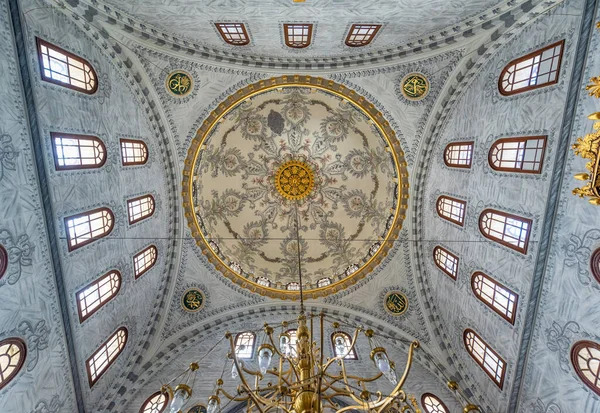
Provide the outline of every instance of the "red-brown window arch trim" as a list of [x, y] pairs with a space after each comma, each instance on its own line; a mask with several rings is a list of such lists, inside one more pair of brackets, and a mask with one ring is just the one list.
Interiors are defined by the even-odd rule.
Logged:
[[169, 404], [169, 394], [167, 393], [163, 393], [160, 391], [158, 391], [152, 394], [145, 400], [140, 408], [139, 413], [144, 413], [145, 409], [147, 405], [152, 399], [158, 395], [162, 394], [165, 398], [165, 402], [162, 408], [157, 412], [155, 413], [163, 413], [166, 409]]
[[424, 393], [421, 397], [421, 405], [424, 410], [428, 413], [430, 412], [427, 408], [426, 410], [425, 404], [424, 402], [426, 397], [431, 397], [438, 401], [442, 406], [445, 409], [446, 413], [450, 413], [450, 410], [445, 404], [439, 397], [432, 393]]
[[150, 198], [152, 201], [152, 206], [153, 206], [152, 210], [149, 214], [141, 216], [137, 219], [131, 220], [129, 216], [128, 217], [128, 221], [130, 225], [132, 225], [145, 219], [149, 218], [154, 215], [156, 208], [156, 202], [154, 197], [150, 194], [146, 194], [135, 198], [129, 199], [127, 201], [127, 205], [129, 208], [129, 203], [135, 201], [141, 200], [146, 198]]
[[[92, 135], [75, 134], [55, 132], [50, 132], [51, 137], [55, 168], [57, 170], [66, 170], [89, 169], [94, 169], [101, 168], [106, 163], [107, 157], [107, 150], [105, 145], [103, 141], [97, 137]], [[70, 165], [60, 166], [58, 162], [58, 155], [56, 151], [55, 138], [60, 138], [62, 137], [66, 138], [83, 139], [88, 139], [98, 143], [102, 148], [104, 152], [104, 156], [100, 163], [91, 165]]]
[[[312, 42], [313, 28], [313, 24], [309, 23], [287, 23], [283, 25], [284, 27], [284, 38], [286, 46], [291, 48], [300, 49], [308, 47]], [[308, 31], [307, 37], [307, 41], [302, 43], [301, 45], [296, 45], [290, 42], [289, 36], [290, 38], [289, 32], [290, 28], [292, 28], [295, 26], [305, 26]]]
[[[474, 294], [480, 301], [498, 314], [513, 325], [515, 321], [516, 317], [516, 311], [518, 304], [519, 295], [515, 292], [484, 273], [479, 271], [477, 271], [472, 274], [471, 281], [471, 287]], [[513, 312], [512, 317], [508, 317], [502, 312], [495, 307], [491, 305], [485, 300], [481, 299], [480, 295], [476, 292], [475, 285], [475, 279], [477, 276], [481, 276], [485, 278], [504, 289], [515, 295], [514, 308]]]
[[[67, 88], [81, 92], [90, 95], [95, 94], [98, 88], [99, 78], [92, 64], [87, 60], [66, 50], [61, 48], [38, 37], [36, 37], [36, 41], [38, 54], [38, 60], [40, 68], [40, 73], [42, 80]], [[74, 59], [82, 62], [88, 66], [92, 72], [95, 78], [94, 87], [90, 90], [88, 90], [59, 81], [55, 79], [49, 78], [44, 75], [44, 70], [43, 59], [41, 49], [41, 45], [58, 51]]]
[[[336, 331], [331, 334], [330, 339], [331, 342], [334, 350], [334, 355], [338, 356], [336, 349], [335, 341], [334, 340], [336, 336], [341, 336], [345, 337], [346, 340], [347, 338], [347, 342], [351, 347], [352, 343], [352, 338], [348, 333], [341, 331]], [[355, 347], [350, 350], [344, 359], [347, 360], [358, 360], [358, 355], [357, 355]]]
[[593, 391], [600, 396], [600, 389], [595, 384], [590, 382], [588, 378], [584, 376], [583, 372], [580, 369], [577, 360], [578, 355], [581, 349], [585, 347], [591, 347], [596, 349], [600, 351], [600, 344], [598, 343], [587, 340], [582, 340], [577, 342], [572, 346], [570, 355], [572, 364], [575, 371], [579, 378]]
[[[497, 140], [492, 143], [488, 152], [488, 164], [493, 170], [505, 172], [527, 173], [530, 174], [540, 174], [543, 168], [544, 159], [546, 150], [547, 140], [547, 135], [541, 135], [537, 136], [528, 136], [518, 137], [502, 138]], [[493, 152], [497, 145], [504, 143], [517, 142], [525, 142], [529, 140], [539, 140], [539, 139], [543, 140], [543, 146], [540, 157], [539, 168], [535, 170], [529, 170], [521, 168], [509, 168], [496, 166], [492, 160]]]
[[[122, 277], [121, 273], [117, 270], [112, 270], [93, 281], [88, 284], [76, 292], [76, 299], [80, 323], [86, 320], [99, 310], [106, 304], [114, 298], [119, 292], [121, 288], [122, 284]], [[116, 273], [120, 281], [118, 286], [116, 290], [109, 299], [82, 317], [82, 312], [81, 303], [79, 299], [79, 294], [95, 284], [98, 284], [106, 278], [111, 276], [112, 273]]]
[[[591, 272], [595, 279], [600, 283], [600, 248], [597, 248], [592, 254], [590, 260]], [[0, 273], [1, 275], [1, 270]]]
[[[455, 141], [447, 144], [443, 152], [443, 159], [446, 166], [452, 168], [458, 168], [469, 169], [472, 167], [473, 149], [474, 145], [474, 141]], [[453, 164], [448, 162], [446, 158], [446, 154], [449, 148], [456, 146], [462, 146], [465, 145], [471, 145], [471, 156], [468, 164]]]
[[[464, 221], [466, 213], [467, 201], [462, 200], [452, 197], [446, 195], [442, 195], [437, 198], [436, 203], [436, 211], [439, 217], [462, 227], [464, 225]], [[462, 221], [456, 220], [441, 214], [440, 211], [440, 204], [443, 199], [447, 199], [451, 201], [457, 202], [463, 205], [463, 212]]]
[[[467, 352], [471, 357], [482, 369], [502, 391], [506, 373], [506, 361], [478, 334], [472, 329], [469, 328], [464, 331], [463, 336], [463, 344]], [[498, 359], [502, 361], [504, 367], [501, 374], [500, 382], [497, 382], [496, 379], [485, 367], [471, 352], [468, 347], [467, 342], [467, 334], [471, 333], [481, 341], [486, 346], [487, 350], [494, 354]]]
[[[505, 65], [498, 79], [498, 90], [501, 95], [505, 96], [509, 96], [544, 87], [553, 85], [558, 83], [560, 76], [560, 71], [564, 49], [565, 39], [539, 49], [526, 55], [520, 57], [512, 60]], [[561, 45], [561, 50], [557, 67], [555, 80], [550, 82], [544, 83], [540, 85], [531, 85], [524, 88], [518, 89], [508, 92], [503, 90], [502, 85], [502, 80], [505, 74], [511, 66], [516, 65], [521, 62], [529, 59], [544, 52], [544, 51], [555, 47]]]
[[[383, 25], [379, 24], [357, 23], [359, 24], [352, 24], [349, 30], [345, 40], [345, 45], [349, 47], [361, 47], [369, 45], [374, 39]], [[369, 26], [373, 28], [373, 32], [365, 42], [359, 42], [362, 44], [357, 44], [352, 42], [351, 38], [355, 29], [358, 26]]]
[[[64, 219], [65, 230], [67, 235], [67, 239], [68, 251], [71, 252], [82, 247], [107, 236], [111, 233], [114, 228], [115, 218], [113, 212], [109, 208], [103, 207], [102, 208], [98, 208], [78, 214], [66, 217]], [[93, 213], [106, 211], [111, 219], [110, 226], [107, 231], [100, 235], [89, 239], [78, 244], [73, 246], [71, 245], [70, 240], [68, 233], [68, 227], [67, 220], [74, 219], [93, 214]]]
[[[125, 327], [120, 327], [112, 333], [92, 354], [86, 361], [85, 364], [88, 377], [88, 382], [90, 388], [105, 374], [113, 363], [118, 359], [119, 355], [123, 352], [127, 345], [129, 337], [128, 334], [128, 329]], [[107, 365], [104, 369], [100, 374], [96, 376], [95, 380], [92, 380], [92, 375], [91, 370], [89, 366], [90, 362], [98, 352], [104, 348], [119, 331], [123, 331], [125, 336], [124, 341], [123, 347], [117, 352], [111, 360], [109, 360]]]
[[438, 245], [433, 250], [433, 259], [434, 263], [438, 269], [439, 269], [447, 275], [454, 280], [457, 280], [457, 275], [452, 274], [443, 267], [439, 265], [436, 259], [436, 251], [439, 250], [443, 251], [450, 256], [456, 259], [457, 274], [458, 272], [458, 266], [460, 262], [460, 258], [456, 255], [452, 253], [448, 250]]
[[18, 374], [23, 366], [27, 355], [27, 347], [25, 342], [21, 338], [15, 337], [10, 337], [0, 341], [0, 346], [8, 344], [12, 344], [17, 346], [21, 352], [21, 356], [14, 371], [6, 377], [0, 385], [0, 390], [10, 383]]
[[0, 245], [0, 279], [3, 277], [8, 267], [8, 254], [6, 250], [3, 245]]
[[147, 251], [153, 249], [154, 249], [155, 253], [155, 258], [152, 262], [152, 264], [145, 268], [138, 274], [135, 275], [135, 279], [139, 278], [148, 271], [153, 268], [158, 260], [158, 248], [153, 244], [152, 244], [134, 255], [134, 269], [135, 267], [135, 258], [143, 254]]
[[[531, 219], [526, 218], [505, 212], [493, 209], [488, 208], [481, 212], [479, 219], [479, 228], [480, 232], [484, 237], [507, 247], [522, 253], [527, 254], [529, 240], [531, 232], [531, 229], [533, 222]], [[528, 228], [524, 242], [524, 247], [522, 248], [509, 243], [505, 241], [491, 236], [485, 233], [483, 226], [482, 221], [483, 216], [488, 213], [493, 213], [500, 215], [520, 221], [528, 223]]]
[[[143, 140], [131, 139], [121, 138], [119, 144], [120, 142], [120, 147], [122, 163], [123, 166], [127, 166], [144, 165], [148, 162], [149, 155], [149, 150], [147, 145]], [[132, 161], [134, 162], [125, 161], [122, 154], [122, 149], [121, 143], [124, 143], [122, 142], [129, 143], [134, 143], [141, 144], [144, 148], [146, 152], [146, 156], [144, 160], [142, 161]]]
[[[244, 23], [236, 22], [216, 22], [215, 26], [224, 41], [228, 44], [235, 46], [245, 46], [250, 44], [250, 38], [248, 32]], [[235, 25], [239, 25], [242, 30], [243, 35], [244, 39], [243, 41], [237, 42], [232, 41], [227, 38], [227, 33], [223, 29], [223, 25], [229, 25], [227, 24]]]

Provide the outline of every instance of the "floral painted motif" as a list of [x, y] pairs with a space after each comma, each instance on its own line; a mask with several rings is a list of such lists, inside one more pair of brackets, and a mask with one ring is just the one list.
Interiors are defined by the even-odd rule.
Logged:
[[563, 326], [554, 321], [551, 327], [545, 330], [546, 334], [547, 343], [546, 343], [549, 350], [558, 354], [559, 362], [560, 366], [563, 371], [568, 372], [570, 364], [568, 357], [570, 353], [569, 349], [573, 341], [574, 334], [577, 334], [580, 330], [579, 324], [573, 321], [569, 321]]
[[23, 266], [32, 266], [32, 257], [35, 246], [29, 241], [29, 237], [26, 233], [15, 237], [6, 229], [0, 229], [0, 245], [3, 245], [8, 254], [8, 267], [5, 275], [0, 280], [0, 288], [3, 284], [7, 283], [11, 285], [16, 283], [20, 278]]
[[0, 134], [0, 181], [2, 180], [6, 171], [14, 171], [16, 167], [15, 161], [19, 153], [15, 149], [12, 143], [12, 137], [7, 134]]
[[29, 321], [23, 321], [19, 324], [17, 329], [22, 336], [26, 339], [27, 347], [27, 358], [28, 362], [27, 367], [27, 371], [32, 371], [38, 363], [40, 351], [47, 349], [50, 330], [47, 326], [45, 320], [41, 320], [34, 324]]
[[590, 229], [581, 238], [573, 233], [570, 237], [568, 244], [564, 246], [566, 257], [563, 264], [567, 267], [577, 267], [577, 279], [584, 285], [589, 285], [592, 281], [590, 270], [590, 258], [593, 250], [599, 246], [600, 234], [600, 230], [596, 229]]

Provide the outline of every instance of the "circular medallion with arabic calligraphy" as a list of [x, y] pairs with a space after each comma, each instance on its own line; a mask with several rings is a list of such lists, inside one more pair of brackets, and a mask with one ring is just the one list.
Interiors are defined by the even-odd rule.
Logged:
[[181, 304], [183, 309], [187, 312], [197, 312], [203, 308], [205, 303], [205, 298], [204, 293], [200, 290], [196, 288], [190, 288], [183, 293], [181, 300]]
[[399, 291], [392, 291], [387, 294], [384, 299], [384, 307], [387, 312], [392, 315], [397, 316], [404, 314], [408, 309], [408, 300], [405, 294]]
[[401, 82], [401, 90], [404, 97], [410, 100], [415, 101], [421, 100], [425, 98], [429, 92], [429, 82], [427, 78], [423, 75], [419, 73], [410, 73], [403, 78]]
[[170, 73], [167, 77], [165, 85], [168, 91], [173, 95], [177, 97], [182, 97], [188, 95], [192, 91], [194, 83], [191, 75], [185, 71], [179, 70]]

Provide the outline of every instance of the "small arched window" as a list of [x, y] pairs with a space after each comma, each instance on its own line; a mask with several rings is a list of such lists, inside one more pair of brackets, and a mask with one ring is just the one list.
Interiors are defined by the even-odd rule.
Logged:
[[577, 374], [584, 383], [593, 391], [600, 396], [600, 344], [590, 341], [585, 340], [576, 342], [572, 348], [571, 353], [571, 361]]
[[256, 337], [254, 333], [249, 332], [238, 333], [235, 339], [235, 352], [238, 359], [251, 359], [254, 353], [254, 349]]
[[358, 358], [356, 353], [355, 348], [352, 348], [352, 342], [351, 337], [347, 334], [343, 332], [336, 332], [332, 334], [331, 339], [334, 351], [336, 357], [344, 356], [343, 358], [346, 360], [357, 360]]
[[433, 251], [433, 255], [434, 261], [437, 267], [452, 278], [452, 279], [456, 280], [458, 271], [459, 259], [457, 256], [451, 253], [447, 250], [439, 246], [436, 246]]
[[2, 278], [6, 271], [8, 267], [8, 254], [4, 246], [0, 245], [0, 279]]
[[142, 405], [140, 409], [139, 413], [162, 413], [165, 411], [168, 404], [168, 395], [158, 391], [150, 396]]
[[471, 329], [466, 329], [463, 336], [465, 348], [471, 356], [497, 385], [501, 390], [503, 386], [505, 375], [505, 368], [506, 364], [504, 360], [490, 347]]
[[121, 286], [121, 275], [119, 271], [114, 270], [105, 274], [76, 293], [78, 310], [80, 322], [84, 321], [97, 311], [117, 294]]
[[155, 208], [155, 203], [153, 195], [146, 195], [144, 196], [138, 197], [127, 201], [129, 224], [133, 224], [153, 215]]
[[271, 287], [271, 281], [267, 278], [262, 276], [258, 276], [256, 280], [257, 284], [267, 287]]
[[558, 82], [564, 42], [563, 40], [509, 62], [501, 72], [498, 85], [501, 94], [507, 96], [554, 84]]
[[[598, 248], [592, 253], [590, 261], [590, 265], [592, 274], [599, 283], [600, 283], [600, 248]], [[0, 278], [2, 273], [0, 269]], [[1, 264], [0, 267], [1, 269]]]
[[136, 279], [152, 268], [155, 264], [157, 259], [157, 249], [153, 244], [139, 253], [135, 255], [133, 259], [134, 267], [134, 274]]
[[64, 218], [69, 251], [72, 251], [110, 234], [114, 225], [114, 216], [111, 210], [107, 208], [99, 208], [94, 210]]
[[346, 46], [355, 47], [365, 46], [371, 43], [374, 38], [380, 29], [382, 25], [374, 24], [353, 24], [350, 29], [347, 35], [345, 42]]
[[96, 92], [98, 86], [97, 81], [97, 75], [90, 63], [86, 60], [39, 38], [36, 38], [38, 50], [38, 54], [42, 79], [45, 81], [53, 83], [88, 94], [92, 94]]
[[450, 167], [461, 168], [471, 168], [472, 161], [473, 147], [473, 141], [469, 142], [455, 142], [449, 143], [446, 147], [444, 151], [444, 161], [446, 166]]
[[126, 344], [128, 337], [128, 331], [125, 327], [121, 327], [104, 343], [100, 347], [91, 357], [87, 359], [86, 364], [89, 385], [91, 388], [114, 362], [118, 356], [123, 350]]
[[541, 172], [544, 156], [547, 136], [534, 136], [532, 137], [504, 138], [494, 142], [489, 151], [488, 160], [490, 167], [495, 170], [508, 172], [527, 173], [534, 173], [538, 174]]
[[295, 48], [305, 48], [309, 46], [311, 42], [313, 29], [313, 24], [284, 24], [284, 30], [285, 42], [288, 47]]
[[492, 309], [501, 316], [512, 324], [514, 324], [516, 313], [516, 308], [518, 300], [518, 295], [482, 272], [476, 272], [472, 275], [471, 284], [473, 292], [481, 301]]
[[103, 142], [95, 136], [71, 134], [51, 132], [52, 145], [56, 170], [63, 170], [84, 169], [99, 168], [105, 164], [106, 160], [106, 148]]
[[19, 338], [12, 337], [0, 341], [0, 389], [4, 388], [18, 373], [23, 366], [26, 356], [26, 346], [24, 341]]
[[142, 165], [146, 163], [148, 159], [148, 150], [147, 146], [143, 141], [139, 140], [124, 139], [120, 139], [121, 151], [122, 165], [127, 166]]
[[317, 281], [317, 287], [319, 288], [327, 286], [331, 284], [331, 279], [327, 277], [323, 278], [322, 278]]
[[222, 37], [225, 42], [232, 45], [237, 46], [241, 46], [248, 45], [250, 41], [249, 37], [244, 24], [240, 23], [215, 23], [215, 25]]
[[526, 255], [527, 251], [529, 238], [532, 221], [529, 219], [491, 209], [486, 209], [481, 213], [479, 221], [479, 227], [481, 232], [485, 237], [493, 240], [501, 244], [520, 252]]
[[424, 393], [421, 398], [421, 404], [426, 413], [448, 413], [450, 412], [446, 405], [436, 396], [430, 393]]
[[297, 354], [297, 330], [295, 329], [290, 329], [285, 332], [288, 336], [290, 339], [289, 343], [289, 347], [291, 351], [291, 355], [296, 356]]
[[299, 291], [300, 289], [300, 284], [296, 282], [291, 282], [286, 285], [286, 289], [290, 291]]
[[436, 206], [437, 212], [440, 217], [463, 227], [465, 214], [466, 206], [466, 202], [455, 198], [445, 196], [441, 196], [437, 199]]

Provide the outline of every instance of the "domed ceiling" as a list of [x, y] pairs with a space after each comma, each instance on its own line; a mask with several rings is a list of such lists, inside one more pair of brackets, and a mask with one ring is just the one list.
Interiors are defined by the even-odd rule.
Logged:
[[263, 294], [281, 298], [298, 298], [300, 265], [303, 288], [313, 297], [325, 295], [355, 283], [380, 262], [400, 230], [406, 207], [407, 187], [406, 165], [399, 144], [388, 125], [369, 103], [349, 89], [329, 81], [324, 86], [322, 79], [302, 78], [307, 84], [296, 84], [284, 76], [244, 88], [219, 107], [220, 114], [213, 113], [198, 133], [188, 154], [184, 183], [184, 205], [188, 222], [199, 245], [224, 275], [241, 285]]

